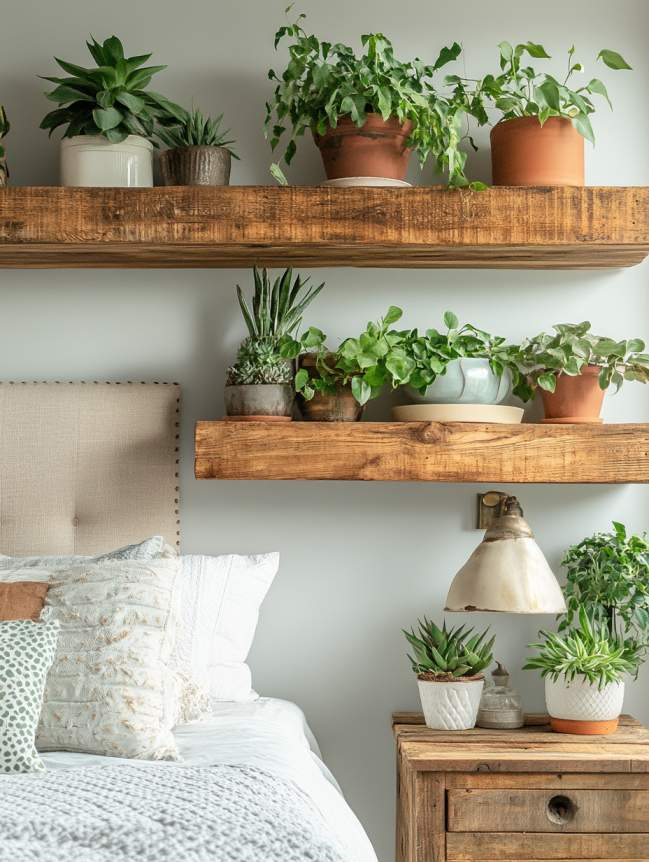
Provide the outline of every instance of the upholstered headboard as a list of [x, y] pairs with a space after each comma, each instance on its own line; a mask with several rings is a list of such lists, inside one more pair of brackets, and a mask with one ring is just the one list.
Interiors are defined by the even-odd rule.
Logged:
[[180, 540], [178, 474], [180, 388], [176, 384], [114, 383], [4, 383], [0, 383], [0, 553], [13, 555], [85, 553], [100, 553], [160, 533], [175, 546]]

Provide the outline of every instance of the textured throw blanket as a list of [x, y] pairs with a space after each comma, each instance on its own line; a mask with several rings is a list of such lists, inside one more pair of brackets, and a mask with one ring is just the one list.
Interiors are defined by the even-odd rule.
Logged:
[[295, 784], [255, 768], [221, 765], [206, 767], [150, 765], [118, 765], [57, 770], [47, 773], [0, 777], [0, 862], [152, 862], [327, 862], [353, 862], [331, 835], [321, 814]]

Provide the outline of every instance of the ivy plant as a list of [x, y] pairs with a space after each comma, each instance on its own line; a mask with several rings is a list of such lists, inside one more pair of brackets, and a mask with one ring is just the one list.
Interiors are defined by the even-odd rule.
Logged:
[[[613, 108], [605, 85], [599, 78], [593, 77], [585, 84], [575, 89], [573, 83], [574, 75], [584, 73], [584, 65], [574, 60], [575, 46], [571, 47], [568, 52], [565, 76], [558, 78], [546, 72], [538, 72], [529, 61], [552, 58], [541, 44], [530, 42], [513, 45], [505, 40], [499, 44], [500, 74], [490, 74], [478, 81], [468, 97], [465, 79], [454, 77], [447, 78], [447, 83], [455, 84], [468, 100], [472, 114], [484, 123], [488, 121], [485, 107], [493, 107], [501, 113], [503, 121], [523, 117], [537, 117], [542, 126], [550, 117], [563, 117], [571, 120], [572, 124], [583, 137], [594, 144], [594, 135], [590, 119], [596, 108], [593, 100], [598, 97], [603, 99]], [[632, 68], [619, 53], [609, 49], [602, 49], [596, 57], [612, 70], [628, 70]]]
[[493, 662], [492, 648], [495, 642], [495, 635], [487, 642], [488, 629], [478, 634], [462, 625], [449, 630], [444, 621], [442, 629], [425, 617], [418, 622], [418, 632], [402, 630], [415, 656], [407, 655], [413, 670], [420, 678], [438, 680], [451, 680], [463, 677], [473, 677], [478, 675]]
[[156, 127], [155, 136], [166, 146], [170, 148], [180, 148], [197, 146], [226, 148], [235, 159], [239, 158], [230, 145], [235, 143], [234, 139], [228, 139], [231, 130], [220, 129], [224, 114], [220, 114], [216, 117], [204, 116], [198, 108], [188, 111], [182, 110], [181, 118], [176, 124], [169, 127]]
[[618, 391], [625, 380], [645, 383], [649, 381], [649, 354], [645, 353], [645, 342], [638, 338], [618, 341], [612, 338], [593, 335], [590, 322], [585, 321], [578, 324], [559, 324], [554, 326], [555, 333], [542, 333], [522, 343], [516, 357], [519, 376], [514, 392], [524, 400], [530, 400], [537, 386], [549, 392], [555, 392], [557, 377], [562, 374], [578, 376], [586, 365], [600, 367], [599, 384], [604, 391], [611, 385]]
[[[4, 185], [9, 175], [9, 171], [7, 166], [6, 157], [4, 146], [0, 143], [0, 182], [0, 186]], [[4, 107], [0, 104], [0, 142], [7, 135], [10, 130], [10, 124], [7, 118]]]
[[[385, 121], [395, 117], [402, 125], [409, 121], [414, 125], [406, 144], [417, 153], [421, 166], [431, 157], [440, 173], [447, 172], [451, 186], [463, 187], [469, 184], [464, 172], [466, 153], [459, 147], [463, 139], [462, 122], [465, 107], [463, 99], [440, 93], [433, 82], [437, 72], [460, 55], [461, 48], [458, 42], [442, 49], [434, 63], [426, 63], [418, 58], [404, 62], [396, 58], [391, 41], [380, 32], [361, 36], [363, 52], [359, 57], [348, 45], [323, 41], [302, 29], [303, 14], [294, 21], [279, 28], [275, 36], [275, 50], [285, 40], [289, 40], [289, 62], [282, 73], [269, 69], [268, 78], [275, 83], [274, 95], [266, 105], [265, 131], [273, 152], [284, 140], [283, 161], [289, 166], [297, 150], [297, 141], [307, 130], [322, 136], [330, 128], [336, 128], [340, 118], [350, 118], [360, 128], [369, 112], [380, 114]], [[279, 162], [271, 164], [271, 173], [282, 185], [287, 183]], [[472, 187], [484, 187], [480, 182]]]
[[97, 66], [88, 68], [56, 58], [56, 62], [68, 76], [64, 77], [42, 76], [55, 85], [54, 89], [45, 95], [59, 106], [45, 116], [39, 126], [51, 133], [60, 126], [66, 126], [64, 137], [83, 135], [102, 136], [112, 143], [122, 142], [128, 135], [138, 135], [151, 139], [156, 124], [167, 126], [181, 122], [186, 112], [162, 95], [147, 89], [154, 75], [167, 66], [145, 66], [152, 54], [126, 57], [122, 43], [115, 35], [100, 44], [93, 37], [86, 45]]

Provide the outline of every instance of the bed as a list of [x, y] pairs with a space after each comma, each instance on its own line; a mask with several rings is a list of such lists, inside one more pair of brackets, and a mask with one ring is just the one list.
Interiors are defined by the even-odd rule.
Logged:
[[[92, 862], [132, 860], [215, 860], [219, 862], [377, 862], [372, 846], [325, 765], [302, 712], [296, 705], [268, 697], [244, 703], [212, 702], [208, 717], [175, 727], [174, 735], [181, 759], [170, 763], [58, 751], [43, 753], [46, 773], [0, 776], [0, 860], [73, 860]], [[97, 554], [160, 532], [171, 545], [180, 544], [178, 474], [180, 388], [169, 384], [30, 383], [0, 385], [0, 552], [6, 554]]]

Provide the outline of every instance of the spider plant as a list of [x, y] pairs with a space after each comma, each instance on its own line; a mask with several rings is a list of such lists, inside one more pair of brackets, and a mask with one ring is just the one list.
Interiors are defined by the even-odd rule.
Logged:
[[216, 117], [204, 116], [198, 108], [191, 111], [183, 111], [182, 120], [176, 125], [168, 127], [158, 127], [155, 132], [155, 136], [165, 145], [171, 149], [196, 146], [211, 147], [220, 147], [228, 150], [234, 159], [239, 158], [230, 145], [235, 143], [234, 139], [228, 139], [231, 130], [220, 130], [223, 114], [220, 114]]

